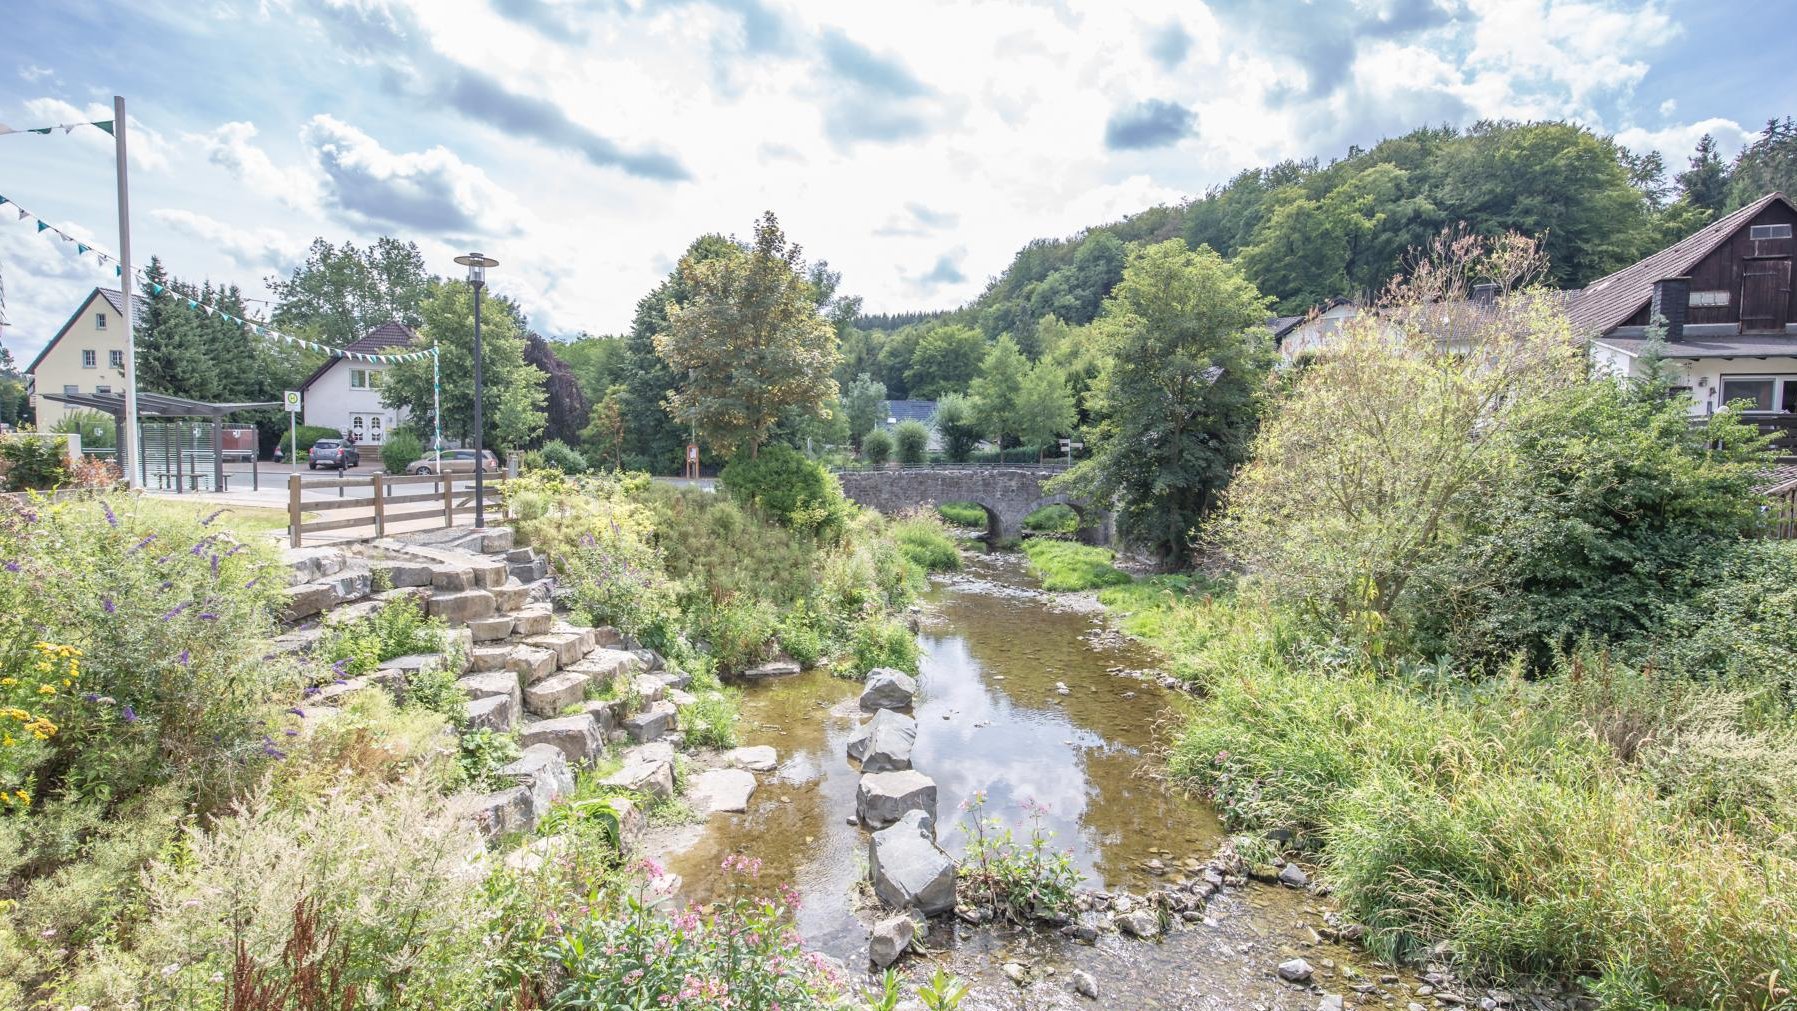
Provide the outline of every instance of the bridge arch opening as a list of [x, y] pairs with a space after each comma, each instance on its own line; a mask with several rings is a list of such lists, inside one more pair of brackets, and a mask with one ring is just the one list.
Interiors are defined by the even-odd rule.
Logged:
[[985, 542], [988, 546], [998, 545], [1005, 537], [1005, 530], [1001, 513], [994, 507], [978, 500], [960, 500], [937, 504], [937, 513], [953, 526], [965, 530], [980, 530], [984, 532]]
[[1061, 492], [1037, 500], [1024, 511], [1024, 518], [1034, 516], [1053, 506], [1061, 506], [1071, 511], [1076, 519], [1072, 533], [1076, 540], [1086, 544], [1105, 545], [1110, 539], [1104, 512]]

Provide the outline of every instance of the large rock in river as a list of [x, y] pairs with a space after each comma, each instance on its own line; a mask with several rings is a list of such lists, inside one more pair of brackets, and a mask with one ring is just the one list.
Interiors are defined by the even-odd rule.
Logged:
[[862, 776], [858, 784], [857, 811], [862, 823], [873, 829], [880, 829], [899, 821], [907, 812], [921, 811], [932, 826], [936, 815], [937, 787], [931, 778], [912, 770], [871, 773]]
[[928, 916], [953, 911], [956, 903], [955, 885], [956, 873], [954, 862], [930, 839], [922, 811], [911, 811], [900, 821], [872, 835], [869, 846], [870, 875], [876, 895], [888, 905], [902, 909], [915, 909]]
[[[848, 758], [864, 763], [877, 737], [890, 748], [894, 742], [902, 739], [907, 741], [906, 750], [915, 742], [917, 726], [913, 718], [897, 711], [884, 709], [876, 712], [872, 718], [861, 724], [849, 738], [846, 747]], [[892, 771], [892, 769], [863, 768], [865, 772]]]
[[868, 675], [859, 702], [861, 710], [870, 711], [911, 708], [916, 695], [917, 687], [915, 679], [903, 672], [892, 668], [874, 668]]

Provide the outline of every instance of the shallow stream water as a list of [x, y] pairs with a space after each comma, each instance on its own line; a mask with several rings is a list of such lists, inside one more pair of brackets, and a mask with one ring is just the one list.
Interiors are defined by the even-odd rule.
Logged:
[[[962, 804], [979, 792], [987, 797], [983, 814], [1023, 833], [1034, 809], [1091, 887], [1144, 891], [1158, 882], [1145, 865], [1158, 855], [1168, 866], [1211, 855], [1223, 834], [1212, 809], [1161, 781], [1159, 749], [1176, 727], [1180, 699], [1135, 672], [1153, 666], [1155, 657], [1132, 643], [1104, 635], [1091, 613], [1057, 606], [1035, 588], [1018, 555], [973, 555], [966, 572], [937, 584], [926, 599], [914, 768], [937, 781], [939, 843], [956, 858], [965, 850]], [[816, 671], [751, 687], [744, 698], [741, 744], [775, 746], [780, 767], [763, 778], [745, 814], [723, 814], [659, 840], [670, 870], [682, 876], [685, 897], [702, 903], [714, 897], [721, 858], [733, 851], [761, 858], [764, 885], [792, 884], [803, 901], [797, 923], [807, 945], [856, 966], [866, 965], [868, 925], [879, 912], [865, 886], [867, 834], [853, 822], [858, 774], [845, 757], [846, 740], [861, 718], [857, 685]], [[1320, 967], [1352, 960], [1347, 950], [1317, 943], [1308, 928], [1320, 922], [1320, 899], [1277, 887], [1249, 886], [1213, 900], [1210, 923], [1177, 931], [1158, 943], [1104, 936], [1095, 948], [1066, 941], [1049, 931], [967, 926], [947, 918], [932, 922], [926, 941], [934, 957], [906, 960], [907, 974], [918, 978], [942, 963], [976, 987], [964, 1009], [1094, 1007], [1068, 989], [1067, 973], [1081, 967], [1100, 979], [1100, 1008], [1316, 1008], [1316, 995], [1275, 981], [1272, 966], [1298, 952]], [[1031, 965], [1036, 981], [1021, 989], [998, 973], [1006, 960]]]

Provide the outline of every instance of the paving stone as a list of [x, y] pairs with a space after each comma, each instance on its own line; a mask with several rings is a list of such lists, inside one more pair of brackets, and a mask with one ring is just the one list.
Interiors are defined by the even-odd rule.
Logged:
[[556, 717], [565, 708], [584, 699], [588, 681], [583, 675], [571, 673], [560, 673], [526, 686], [523, 692], [525, 710], [533, 715], [544, 717]]
[[756, 772], [772, 772], [777, 766], [778, 762], [776, 749], [771, 746], [762, 745], [741, 747], [726, 751], [722, 757], [725, 762], [732, 766]]

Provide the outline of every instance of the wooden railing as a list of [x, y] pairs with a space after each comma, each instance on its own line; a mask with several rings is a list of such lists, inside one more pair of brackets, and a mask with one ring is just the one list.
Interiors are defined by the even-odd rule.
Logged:
[[1776, 485], [1764, 492], [1770, 501], [1770, 517], [1771, 523], [1768, 536], [1781, 539], [1797, 538], [1797, 479]]
[[[473, 474], [423, 475], [373, 475], [369, 477], [308, 482], [297, 472], [289, 477], [289, 529], [291, 546], [302, 547], [305, 535], [332, 532], [358, 531], [358, 536], [383, 537], [390, 527], [404, 525], [414, 529], [431, 526], [454, 527], [458, 516], [466, 516], [474, 511], [475, 483]], [[502, 471], [484, 476], [488, 510], [502, 510], [505, 476]], [[332, 499], [307, 499], [306, 491], [335, 491]]]

